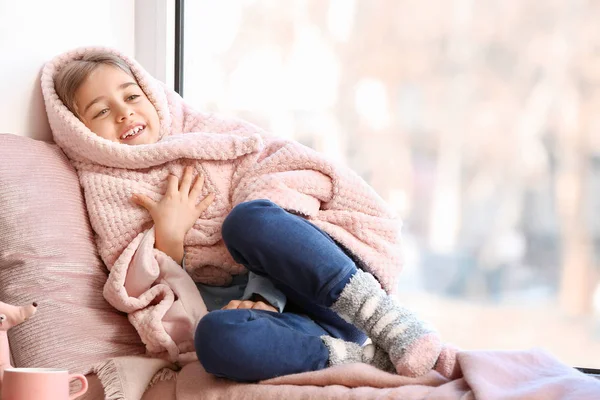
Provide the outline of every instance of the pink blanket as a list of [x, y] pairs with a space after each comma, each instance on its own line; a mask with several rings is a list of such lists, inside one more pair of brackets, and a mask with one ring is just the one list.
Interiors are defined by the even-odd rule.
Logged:
[[192, 166], [196, 173], [205, 175], [204, 195], [215, 192], [216, 198], [185, 237], [186, 264], [194, 281], [216, 285], [228, 283], [233, 275], [243, 272], [244, 268], [233, 261], [222, 241], [221, 224], [234, 205], [248, 200], [267, 198], [285, 208], [302, 214], [352, 251], [379, 280], [386, 290], [391, 291], [401, 267], [399, 221], [387, 206], [362, 179], [347, 169], [333, 164], [317, 152], [293, 142], [268, 137], [256, 127], [244, 122], [194, 111], [175, 93], [147, 74], [136, 62], [113, 50], [129, 64], [138, 82], [157, 109], [161, 121], [160, 141], [151, 145], [130, 146], [105, 140], [91, 132], [59, 100], [54, 89], [54, 77], [62, 66], [95, 48], [83, 48], [58, 56], [43, 68], [42, 87], [46, 108], [54, 139], [75, 165], [83, 188], [91, 223], [96, 234], [99, 253], [111, 272], [103, 292], [110, 304], [127, 314], [146, 345], [149, 354], [185, 363], [195, 359], [192, 339], [195, 326], [206, 310], [192, 279], [170, 257], [155, 249], [152, 219], [147, 211], [133, 204], [130, 199], [133, 193], [141, 193], [158, 201], [163, 196], [168, 174], [182, 175], [184, 166]]
[[[302, 400], [367, 399], [439, 400], [600, 400], [600, 380], [589, 377], [562, 363], [543, 350], [533, 349], [528, 351], [466, 351], [458, 354], [457, 361], [464, 373], [463, 377], [450, 381], [434, 371], [418, 378], [409, 378], [383, 372], [365, 364], [342, 365], [319, 371], [281, 377], [255, 384], [243, 384], [217, 378], [205, 372], [197, 362], [186, 365], [174, 379], [158, 382], [145, 393], [141, 400], [215, 400], [219, 399]], [[161, 370], [162, 376], [170, 370]], [[133, 399], [137, 397], [115, 397]]]
[[83, 397], [87, 400], [215, 400], [245, 399], [250, 400], [308, 400], [367, 399], [439, 400], [600, 400], [600, 380], [585, 375], [561, 362], [543, 350], [533, 349], [525, 351], [464, 351], [457, 354], [457, 362], [464, 375], [451, 381], [434, 371], [415, 379], [383, 372], [365, 364], [347, 364], [313, 372], [284, 376], [255, 384], [238, 383], [208, 375], [197, 361], [188, 364], [179, 372], [174, 372], [166, 361], [136, 357], [122, 357], [109, 360], [97, 370], [104, 393], [94, 377], [90, 377], [91, 391]]
[[538, 349], [527, 351], [473, 351], [459, 353], [457, 360], [464, 374], [463, 378], [450, 381], [433, 371], [419, 378], [410, 378], [386, 373], [364, 364], [343, 365], [316, 372], [285, 376], [266, 381], [259, 385], [233, 383], [207, 374], [198, 363], [188, 365], [179, 374], [176, 385], [176, 398], [180, 400], [203, 399], [209, 400], [224, 399], [281, 399], [292, 400], [299, 399], [310, 400], [349, 399], [464, 400], [472, 399], [489, 400], [600, 400], [600, 380], [589, 377], [563, 364], [544, 351]]

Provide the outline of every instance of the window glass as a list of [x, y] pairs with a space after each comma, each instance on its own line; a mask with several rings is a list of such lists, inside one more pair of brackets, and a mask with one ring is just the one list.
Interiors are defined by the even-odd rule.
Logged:
[[398, 287], [399, 298], [439, 328], [444, 338], [466, 349], [521, 349], [541, 345], [567, 363], [576, 366], [598, 367], [600, 345], [600, 71], [600, 3], [580, 1], [404, 0], [230, 0], [224, 1], [196, 0], [185, 3], [185, 50], [184, 95], [197, 108], [243, 117], [282, 137], [294, 138], [355, 169], [404, 219], [405, 266]]

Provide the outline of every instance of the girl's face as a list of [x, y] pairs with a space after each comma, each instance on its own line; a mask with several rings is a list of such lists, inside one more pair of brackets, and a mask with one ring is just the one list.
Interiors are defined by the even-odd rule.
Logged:
[[101, 64], [88, 76], [75, 93], [75, 107], [83, 123], [94, 133], [104, 138], [112, 141], [132, 145], [149, 144], [158, 142], [160, 125], [158, 115], [153, 105], [148, 99], [134, 78], [119, 68]]

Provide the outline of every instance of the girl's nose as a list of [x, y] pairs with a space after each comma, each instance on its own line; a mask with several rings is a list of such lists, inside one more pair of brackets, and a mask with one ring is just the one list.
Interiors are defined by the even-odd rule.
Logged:
[[133, 110], [126, 110], [120, 114], [119, 120], [120, 122], [132, 116], [133, 116], [134, 113]]

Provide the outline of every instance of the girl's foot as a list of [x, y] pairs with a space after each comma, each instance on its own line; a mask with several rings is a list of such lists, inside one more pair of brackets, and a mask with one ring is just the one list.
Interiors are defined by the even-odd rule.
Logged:
[[369, 273], [358, 270], [345, 287], [339, 297], [331, 307], [338, 314], [344, 319], [361, 329], [370, 337], [374, 344], [387, 352], [398, 374], [413, 377], [424, 375], [434, 369], [449, 378], [453, 374], [455, 362], [455, 351], [450, 351], [443, 346], [438, 334], [411, 311], [399, 304], [397, 299], [387, 294], [376, 279]]
[[371, 343], [361, 347], [359, 344], [328, 336], [322, 336], [321, 338], [329, 351], [329, 366], [361, 362], [372, 365], [381, 370], [388, 372], [395, 372], [395, 368], [390, 359], [388, 354], [382, 349]]

